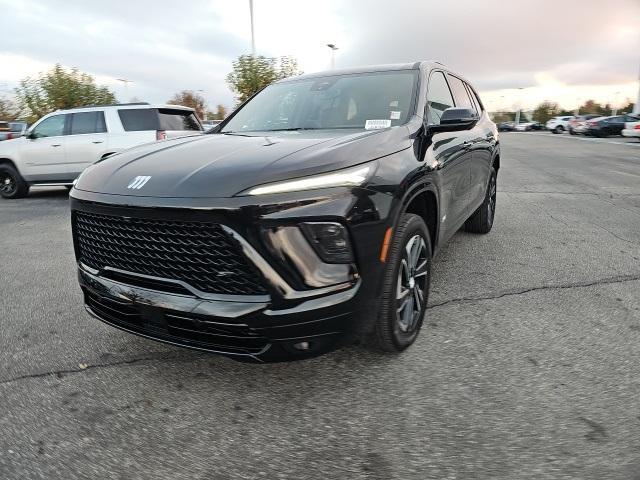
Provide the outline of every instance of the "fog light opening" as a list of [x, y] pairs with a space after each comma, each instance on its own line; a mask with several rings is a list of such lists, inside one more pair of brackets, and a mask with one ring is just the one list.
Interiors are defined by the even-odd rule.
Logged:
[[303, 351], [309, 350], [311, 346], [309, 341], [303, 341], [295, 344], [294, 343], [294, 348], [298, 350]]

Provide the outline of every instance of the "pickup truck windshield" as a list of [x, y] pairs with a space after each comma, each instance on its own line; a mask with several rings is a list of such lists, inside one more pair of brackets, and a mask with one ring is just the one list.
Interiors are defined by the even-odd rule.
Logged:
[[219, 133], [265, 131], [333, 129], [350, 128], [356, 129], [371, 128], [382, 128], [404, 124], [412, 112], [418, 72], [413, 70], [329, 76], [309, 79], [295, 80], [271, 85], [258, 94], [241, 109]]

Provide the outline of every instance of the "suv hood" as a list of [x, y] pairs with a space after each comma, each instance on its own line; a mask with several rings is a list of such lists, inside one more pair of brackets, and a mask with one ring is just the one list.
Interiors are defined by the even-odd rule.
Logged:
[[[376, 159], [410, 147], [411, 143], [408, 128], [401, 126], [383, 130], [368, 131], [330, 130], [234, 134], [218, 134], [198, 135], [138, 146], [111, 157], [88, 168], [79, 178], [75, 189], [98, 193], [152, 197], [229, 197], [256, 185], [332, 171]], [[127, 188], [137, 176], [150, 176], [140, 189]]]

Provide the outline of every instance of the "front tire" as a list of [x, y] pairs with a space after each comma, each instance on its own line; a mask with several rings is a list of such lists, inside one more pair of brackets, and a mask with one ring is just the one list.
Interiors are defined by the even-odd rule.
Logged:
[[25, 197], [29, 191], [29, 186], [14, 167], [8, 164], [0, 164], [0, 196], [7, 199], [16, 199]]
[[555, 134], [562, 134], [564, 131], [564, 127], [560, 125], [558, 126], [557, 126], [551, 131]]
[[429, 293], [432, 250], [429, 231], [424, 221], [420, 216], [412, 214], [403, 214], [396, 229], [387, 259], [387, 264], [384, 276], [380, 311], [376, 320], [375, 333], [376, 344], [379, 349], [388, 352], [401, 352], [412, 344], [417, 337], [424, 319]]
[[490, 232], [494, 221], [497, 195], [497, 173], [494, 168], [491, 168], [490, 178], [484, 200], [482, 204], [471, 216], [465, 223], [465, 231], [472, 233], [478, 233], [485, 234]]

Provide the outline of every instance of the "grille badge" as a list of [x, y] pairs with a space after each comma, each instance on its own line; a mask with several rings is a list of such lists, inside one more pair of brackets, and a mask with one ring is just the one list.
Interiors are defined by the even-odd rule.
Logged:
[[131, 180], [131, 181], [127, 187], [127, 189], [141, 189], [151, 178], [151, 176], [136, 176], [135, 178]]

